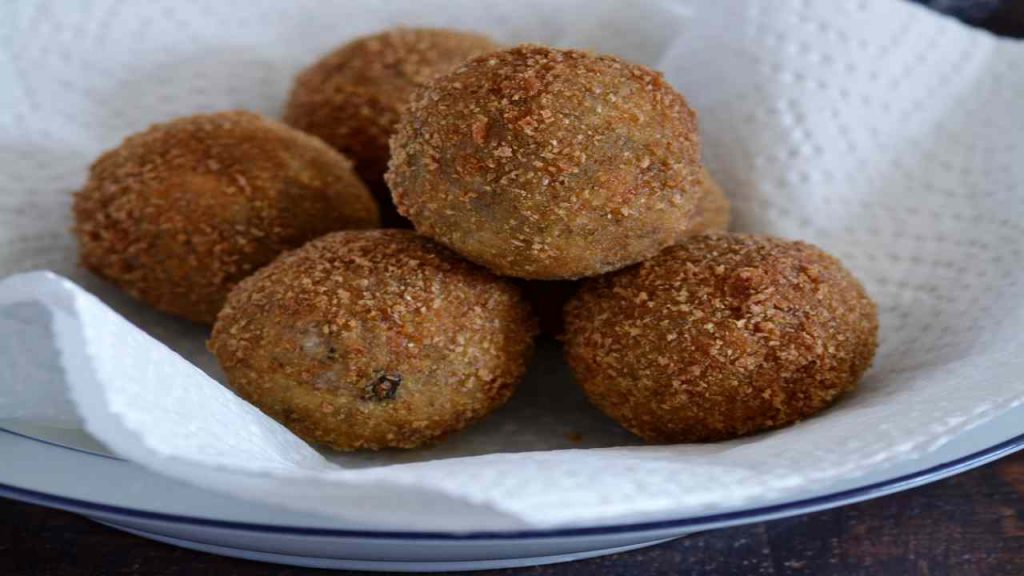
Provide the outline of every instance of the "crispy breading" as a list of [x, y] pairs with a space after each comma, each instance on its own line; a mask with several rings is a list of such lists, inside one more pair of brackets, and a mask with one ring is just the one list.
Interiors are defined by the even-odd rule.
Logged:
[[857, 280], [836, 259], [808, 243], [745, 235], [710, 234], [695, 236], [638, 265], [610, 275], [587, 281], [566, 308], [566, 356], [575, 374], [591, 401], [624, 427], [651, 442], [689, 442], [722, 440], [789, 424], [819, 412], [855, 386], [870, 364], [876, 349], [878, 324], [876, 307]]
[[354, 40], [327, 54], [299, 74], [289, 97], [284, 117], [288, 124], [317, 136], [352, 159], [359, 174], [371, 189], [381, 206], [384, 223], [390, 227], [402, 221], [394, 209], [383, 177], [389, 157], [389, 140], [413, 92], [438, 75], [448, 72], [471, 57], [496, 50], [500, 47], [484, 35], [445, 29], [413, 28], [396, 28]]
[[731, 204], [723, 190], [706, 170], [702, 170], [700, 185], [700, 195], [690, 221], [690, 225], [684, 232], [684, 236], [689, 236], [712, 232], [724, 232], [728, 230], [731, 220]]
[[458, 257], [447, 249], [404, 229], [332, 233], [286, 254], [238, 285], [217, 319], [209, 345], [218, 358], [236, 392], [305, 439], [340, 450], [410, 448], [438, 440], [495, 410], [507, 400], [527, 368], [537, 324], [516, 285]]
[[696, 202], [700, 163], [696, 116], [681, 96], [655, 71], [611, 56], [525, 45], [474, 58], [416, 93], [391, 143], [392, 155], [387, 178], [399, 211], [413, 222], [417, 230], [500, 274], [531, 279], [571, 279], [611, 271], [654, 255], [682, 235]]
[[249, 112], [235, 111], [187, 117], [156, 125], [125, 140], [120, 146], [103, 154], [92, 166], [86, 186], [75, 195], [73, 209], [82, 265], [158, 309], [201, 323], [212, 323], [228, 292], [237, 282], [284, 251], [332, 230], [375, 227], [379, 221], [375, 202], [354, 173], [348, 160], [319, 140], [277, 122]]

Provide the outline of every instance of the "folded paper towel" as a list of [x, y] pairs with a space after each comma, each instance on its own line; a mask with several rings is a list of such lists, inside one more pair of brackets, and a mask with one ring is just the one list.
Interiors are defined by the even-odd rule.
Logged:
[[[370, 526], [405, 529], [490, 530], [633, 521], [720, 510], [747, 502], [794, 495], [919, 454], [1024, 400], [1024, 301], [1020, 300], [1024, 189], [1024, 46], [983, 34], [899, 0], [733, 2], [665, 1], [624, 6], [617, 1], [303, 2], [225, 2], [166, 5], [157, 18], [149, 5], [22, 3], [0, 23], [0, 87], [0, 245], [0, 276], [46, 268], [78, 282], [47, 272], [13, 275], [0, 285], [0, 416], [83, 427], [115, 453], [155, 470], [210, 489], [349, 519]], [[82, 183], [90, 159], [150, 123], [195, 112], [242, 107], [275, 115], [297, 69], [351, 36], [398, 24], [452, 26], [486, 31], [504, 42], [535, 41], [615, 53], [660, 69], [700, 113], [706, 163], [734, 200], [737, 228], [809, 240], [836, 254], [860, 277], [880, 305], [882, 343], [874, 367], [858, 391], [824, 414], [784, 430], [713, 445], [642, 446], [591, 408], [573, 387], [556, 351], [543, 351], [524, 388], [507, 408], [446, 444], [425, 451], [323, 456], [223, 387], [200, 328], [150, 311], [77, 268], [69, 228], [70, 192]]]

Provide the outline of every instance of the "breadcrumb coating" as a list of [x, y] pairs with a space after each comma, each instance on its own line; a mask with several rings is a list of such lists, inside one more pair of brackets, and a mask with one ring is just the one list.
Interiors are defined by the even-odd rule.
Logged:
[[304, 439], [340, 450], [410, 448], [439, 439], [466, 426], [504, 404], [527, 368], [537, 324], [517, 287], [409, 230], [335, 232], [287, 253], [239, 284], [217, 319], [209, 345], [237, 392]]
[[[564, 329], [563, 312], [564, 306], [575, 292], [580, 282], [576, 280], [557, 280], [553, 281], [530, 280], [521, 282], [524, 294], [530, 302], [537, 317], [542, 332], [555, 336], [561, 335]], [[728, 229], [731, 218], [731, 206], [721, 187], [713, 180], [706, 170], [702, 170], [702, 176], [700, 182], [700, 195], [695, 209], [690, 218], [689, 227], [683, 231], [683, 238], [690, 236], [711, 232], [723, 232]]]
[[877, 309], [860, 284], [836, 259], [810, 244], [773, 238], [743, 235], [711, 234], [695, 236], [636, 266], [608, 276], [588, 280], [566, 308], [566, 355], [575, 375], [593, 403], [626, 428], [649, 441], [662, 443], [722, 440], [790, 424], [822, 410], [855, 385], [870, 364], [877, 346]]
[[706, 170], [702, 170], [700, 185], [700, 195], [690, 220], [689, 227], [683, 232], [684, 236], [689, 236], [713, 232], [724, 232], [728, 230], [731, 219], [731, 204], [723, 190]]
[[471, 57], [496, 50], [500, 47], [484, 35], [445, 29], [397, 28], [357, 39], [334, 50], [300, 73], [291, 92], [284, 117], [288, 124], [317, 136], [352, 159], [358, 172], [381, 204], [385, 225], [394, 225], [400, 222], [383, 179], [389, 156], [389, 140], [413, 92], [438, 75], [446, 73]]
[[[576, 280], [530, 280], [522, 282], [523, 291], [538, 318], [541, 332], [558, 337], [564, 330], [563, 312], [564, 306], [575, 292], [580, 282]], [[713, 180], [706, 170], [702, 170], [702, 176], [700, 182], [700, 195], [695, 209], [690, 218], [689, 225], [682, 233], [682, 238], [710, 232], [723, 232], [728, 229], [731, 218], [731, 206], [721, 187]]]
[[379, 224], [375, 202], [354, 173], [348, 160], [317, 139], [251, 112], [234, 111], [187, 117], [156, 125], [125, 140], [120, 146], [102, 155], [92, 166], [87, 183], [74, 197], [73, 209], [82, 265], [156, 308], [200, 323], [212, 323], [232, 286], [282, 252], [325, 233], [344, 228], [370, 228]]
[[416, 93], [391, 143], [392, 156], [387, 177], [398, 210], [412, 221], [417, 230], [500, 274], [531, 279], [572, 279], [610, 271], [652, 256], [679, 238], [695, 205], [700, 171], [696, 115], [659, 73], [617, 58], [531, 45], [525, 45], [474, 58]]

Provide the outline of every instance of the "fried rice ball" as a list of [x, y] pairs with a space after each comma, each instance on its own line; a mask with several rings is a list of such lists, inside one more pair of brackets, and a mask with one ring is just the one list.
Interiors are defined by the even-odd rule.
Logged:
[[609, 56], [527, 45], [476, 57], [417, 92], [391, 143], [392, 155], [387, 178], [399, 211], [412, 221], [417, 230], [500, 274], [530, 279], [570, 279], [604, 273], [644, 259], [678, 240], [696, 203], [700, 153], [696, 117], [683, 98], [655, 71]]
[[579, 383], [595, 405], [633, 433], [655, 443], [717, 441], [787, 425], [820, 411], [854, 387], [871, 362], [877, 345], [877, 309], [860, 284], [835, 258], [806, 243], [759, 236], [711, 234], [695, 236], [636, 266], [611, 275], [587, 281], [566, 308], [566, 355]]
[[726, 232], [731, 220], [731, 204], [722, 189], [706, 170], [702, 170], [700, 185], [700, 195], [690, 219], [689, 227], [684, 230], [684, 236], [689, 236], [712, 232]]
[[381, 204], [385, 225], [391, 226], [403, 222], [394, 209], [383, 177], [389, 157], [389, 140], [401, 114], [413, 92], [437, 75], [448, 72], [467, 59], [500, 48], [492, 40], [482, 35], [453, 30], [397, 28], [357, 39], [324, 56], [298, 76], [287, 104], [284, 118], [288, 124], [317, 136], [354, 160], [356, 169]]
[[201, 323], [212, 323], [232, 286], [282, 252], [328, 232], [341, 229], [375, 227], [379, 221], [375, 202], [353, 171], [348, 160], [317, 139], [272, 120], [248, 112], [234, 111], [187, 117], [156, 125], [125, 140], [120, 146], [103, 154], [92, 166], [87, 184], [74, 196], [73, 211], [82, 265], [157, 309]]
[[338, 231], [283, 255], [241, 283], [231, 293], [215, 324], [209, 346], [223, 367], [235, 391], [306, 440], [341, 450], [417, 447], [456, 432], [499, 407], [509, 398], [528, 365], [536, 326], [527, 303], [512, 282], [497, 277], [427, 239], [406, 230]]

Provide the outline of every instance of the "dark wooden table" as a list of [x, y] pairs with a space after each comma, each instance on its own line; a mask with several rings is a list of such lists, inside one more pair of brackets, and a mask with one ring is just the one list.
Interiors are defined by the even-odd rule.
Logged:
[[[986, 575], [1024, 576], [1024, 453], [1018, 453], [988, 466], [914, 490], [842, 508], [792, 518], [699, 534], [642, 550], [578, 562], [525, 569], [486, 572], [495, 575], [704, 575], [780, 576], [787, 575]], [[119, 575], [218, 575], [289, 576], [327, 572], [235, 560], [176, 548], [112, 530], [71, 514], [0, 499], [0, 576]]]

